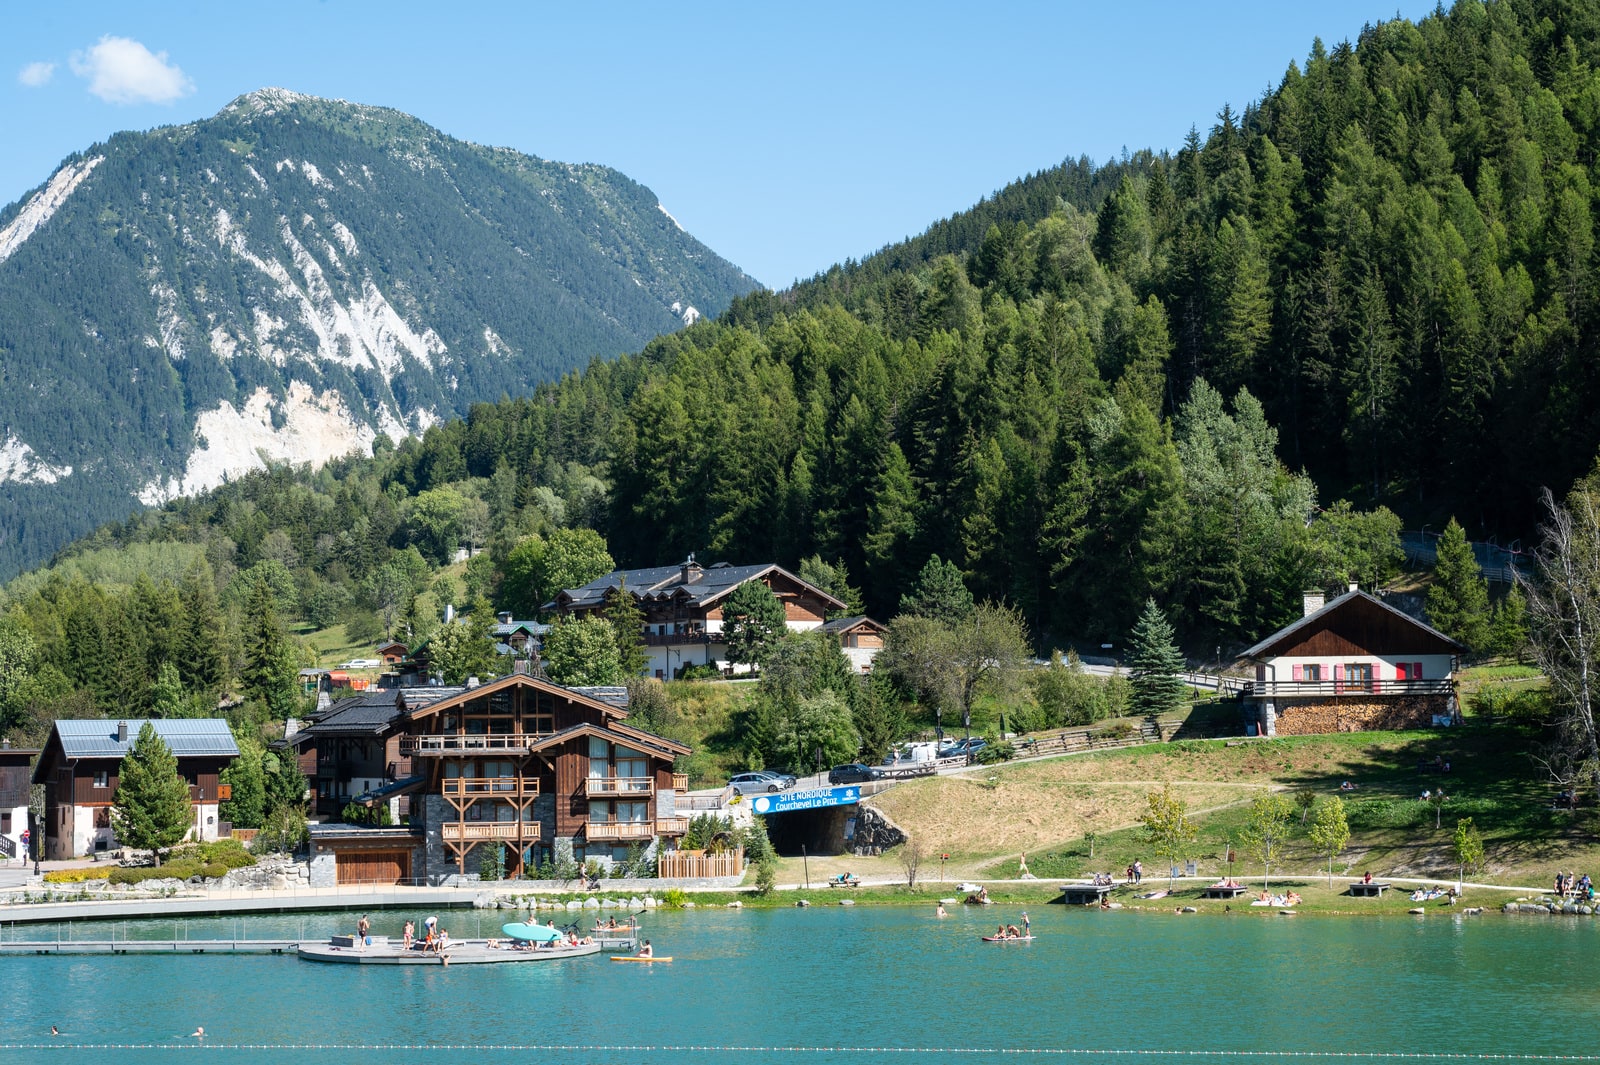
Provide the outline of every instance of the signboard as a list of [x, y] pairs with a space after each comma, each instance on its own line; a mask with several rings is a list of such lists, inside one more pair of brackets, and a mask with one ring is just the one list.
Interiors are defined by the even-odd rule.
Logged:
[[860, 788], [856, 786], [838, 787], [761, 795], [753, 799], [751, 805], [753, 812], [762, 815], [855, 804], [860, 800]]

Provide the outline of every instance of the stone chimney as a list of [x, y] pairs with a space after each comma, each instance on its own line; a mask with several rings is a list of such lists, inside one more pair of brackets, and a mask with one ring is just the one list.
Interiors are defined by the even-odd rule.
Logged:
[[691, 584], [698, 580], [703, 574], [703, 569], [695, 560], [692, 551], [680, 567], [680, 577], [683, 584]]
[[128, 723], [124, 720], [118, 721], [116, 735], [119, 743], [124, 743], [128, 741], [129, 735], [129, 730]]
[[0, 749], [11, 750], [12, 744], [9, 738], [0, 739]]
[[480, 686], [480, 679], [476, 676], [467, 676], [465, 683], [465, 687], [468, 689], [474, 689]]
[[1303, 591], [1303, 616], [1309, 616], [1323, 608], [1325, 604], [1325, 592], [1319, 589]]

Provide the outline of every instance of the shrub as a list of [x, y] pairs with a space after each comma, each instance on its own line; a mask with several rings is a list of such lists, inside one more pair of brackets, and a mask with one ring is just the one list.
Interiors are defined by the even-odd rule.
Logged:
[[253, 866], [257, 859], [238, 841], [231, 838], [187, 844], [172, 851], [170, 861], [184, 861], [209, 866], [218, 866], [225, 870]]
[[682, 667], [678, 672], [677, 679], [682, 680], [719, 679], [723, 676], [721, 670], [714, 665], [708, 664], [695, 664], [691, 663]]
[[687, 892], [680, 888], [670, 888], [662, 896], [660, 902], [661, 907], [667, 909], [682, 909], [688, 900]]
[[104, 868], [89, 868], [60, 869], [48, 872], [43, 875], [43, 880], [48, 883], [80, 883], [85, 881], [107, 879], [108, 871]]
[[776, 885], [777, 861], [769, 858], [758, 863], [756, 869], [755, 885], [757, 893], [763, 896], [770, 894], [774, 889]]
[[1001, 742], [984, 746], [973, 756], [978, 763], [988, 765], [1011, 760], [1015, 754], [1014, 746], [1008, 742]]

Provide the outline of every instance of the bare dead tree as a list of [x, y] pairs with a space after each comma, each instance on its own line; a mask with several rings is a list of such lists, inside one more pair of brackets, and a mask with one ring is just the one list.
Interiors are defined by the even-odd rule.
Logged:
[[914, 890], [922, 862], [926, 855], [925, 849], [919, 840], [914, 837], [908, 837], [901, 849], [900, 856], [901, 865], [905, 873], [908, 887]]
[[1581, 486], [1573, 491], [1565, 507], [1545, 488], [1541, 497], [1548, 516], [1537, 555], [1540, 582], [1526, 585], [1535, 659], [1548, 678], [1559, 716], [1556, 742], [1538, 759], [1557, 783], [1572, 789], [1584, 783], [1600, 794], [1600, 736], [1596, 732], [1595, 708], [1600, 672], [1600, 503], [1592, 492]]

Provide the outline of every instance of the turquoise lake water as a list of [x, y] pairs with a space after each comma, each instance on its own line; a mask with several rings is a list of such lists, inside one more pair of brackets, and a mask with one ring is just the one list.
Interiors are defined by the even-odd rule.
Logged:
[[[1443, 915], [1357, 919], [1247, 915], [1165, 915], [1035, 908], [1034, 943], [991, 945], [977, 939], [1012, 912], [961, 910], [941, 921], [925, 909], [818, 906], [802, 910], [697, 910], [647, 916], [644, 930], [671, 965], [620, 965], [596, 957], [530, 964], [403, 969], [323, 965], [274, 956], [0, 957], [0, 998], [7, 1024], [0, 1046], [7, 1062], [143, 1062], [228, 1060], [252, 1063], [701, 1063], [982, 1062], [1004, 1060], [1184, 1061], [1341, 1060], [1395, 1055], [1464, 1060], [1496, 1055], [1600, 1056], [1600, 920]], [[76, 924], [64, 936], [118, 938], [322, 936], [354, 926], [354, 913], [232, 919]], [[491, 933], [509, 914], [443, 910], [440, 921], [457, 937]], [[408, 913], [374, 913], [374, 933], [397, 933]], [[4, 938], [54, 938], [54, 928], [5, 927]], [[199, 1024], [209, 1033], [204, 1047], [184, 1037]]]

